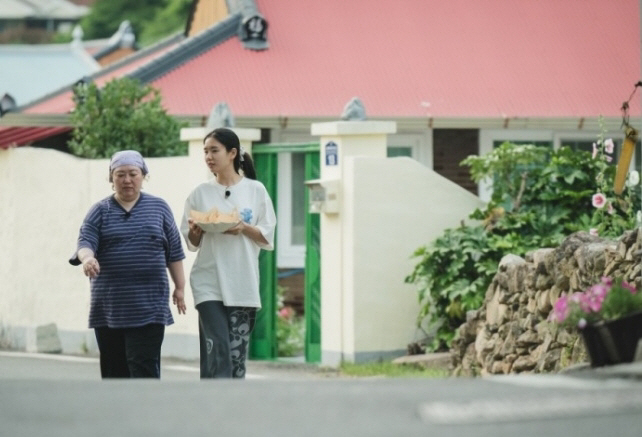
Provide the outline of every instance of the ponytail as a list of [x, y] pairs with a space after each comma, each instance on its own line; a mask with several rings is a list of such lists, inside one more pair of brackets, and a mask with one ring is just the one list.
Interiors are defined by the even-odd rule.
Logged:
[[250, 155], [246, 151], [241, 158], [240, 163], [240, 167], [243, 172], [244, 176], [250, 179], [256, 180], [256, 173], [253, 161]]

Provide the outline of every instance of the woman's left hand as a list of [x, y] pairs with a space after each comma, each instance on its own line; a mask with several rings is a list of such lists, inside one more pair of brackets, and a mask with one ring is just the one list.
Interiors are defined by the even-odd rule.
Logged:
[[178, 313], [181, 314], [186, 314], [186, 306], [184, 298], [184, 290], [182, 289], [176, 288], [172, 294], [173, 304], [177, 306]]
[[244, 221], [240, 221], [237, 225], [231, 228], [224, 232], [224, 234], [238, 235], [243, 233], [243, 232], [246, 227], [246, 225]]

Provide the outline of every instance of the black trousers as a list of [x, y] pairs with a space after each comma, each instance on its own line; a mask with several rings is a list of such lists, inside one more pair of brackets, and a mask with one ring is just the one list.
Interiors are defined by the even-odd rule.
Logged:
[[100, 354], [100, 366], [102, 378], [160, 378], [160, 363], [161, 347], [164, 336], [165, 325], [160, 324], [150, 324], [139, 327], [131, 328], [116, 328], [102, 327], [94, 328]]
[[255, 324], [257, 308], [247, 307], [227, 307], [220, 301], [206, 301], [195, 306], [199, 313], [200, 372], [201, 378], [244, 378], [246, 371], [245, 364], [248, 352], [250, 336]]

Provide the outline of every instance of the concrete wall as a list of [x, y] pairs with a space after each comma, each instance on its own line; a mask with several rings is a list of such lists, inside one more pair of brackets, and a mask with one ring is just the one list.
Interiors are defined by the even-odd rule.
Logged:
[[404, 283], [404, 278], [411, 273], [418, 260], [410, 257], [417, 248], [435, 239], [447, 228], [455, 227], [475, 209], [482, 204], [478, 197], [410, 158], [383, 158], [353, 157], [346, 160], [347, 167], [345, 185], [353, 187], [346, 192], [345, 202], [354, 205], [346, 234], [351, 235], [344, 258], [346, 275], [351, 275], [350, 281], [353, 285], [350, 305], [353, 334], [345, 339], [345, 358], [351, 361], [363, 361], [388, 355], [403, 355], [407, 344], [417, 337], [415, 320], [419, 310], [416, 286]]
[[404, 283], [405, 277], [412, 272], [417, 259], [410, 258], [417, 248], [435, 239], [444, 229], [458, 226], [475, 208], [482, 206], [482, 200], [411, 158], [386, 158], [387, 136], [396, 133], [396, 123], [381, 121], [342, 121], [312, 124], [312, 134], [320, 136], [321, 152], [321, 186], [337, 186], [338, 209], [321, 211], [321, 334], [322, 364], [334, 367], [342, 362], [361, 362], [403, 355], [408, 344], [417, 340], [416, 323], [419, 307], [416, 286]]
[[[113, 193], [108, 177], [108, 159], [84, 160], [53, 150], [22, 147], [0, 151], [0, 273], [0, 331], [14, 348], [36, 350], [35, 327], [52, 323], [56, 324], [63, 350], [69, 354], [96, 350], [93, 332], [87, 329], [89, 302], [89, 284], [81, 269], [70, 265], [68, 259], [74, 251], [79, 227], [90, 206], [100, 199]], [[191, 188], [204, 179], [206, 169], [200, 157], [201, 153], [195, 157], [148, 158], [149, 178], [143, 185], [144, 191], [164, 198], [170, 205], [178, 222], [182, 214], [184, 201]], [[189, 287], [186, 291], [188, 314], [179, 316], [174, 312], [176, 323], [167, 329], [163, 351], [165, 355], [193, 357], [198, 355], [197, 320]], [[193, 261], [193, 255], [189, 253], [184, 267], [187, 275]]]

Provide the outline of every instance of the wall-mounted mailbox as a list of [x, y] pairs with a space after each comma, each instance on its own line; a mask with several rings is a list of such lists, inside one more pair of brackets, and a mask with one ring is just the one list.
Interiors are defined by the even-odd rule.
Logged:
[[333, 214], [339, 212], [339, 180], [311, 180], [304, 182], [309, 189], [309, 213], [322, 213]]

